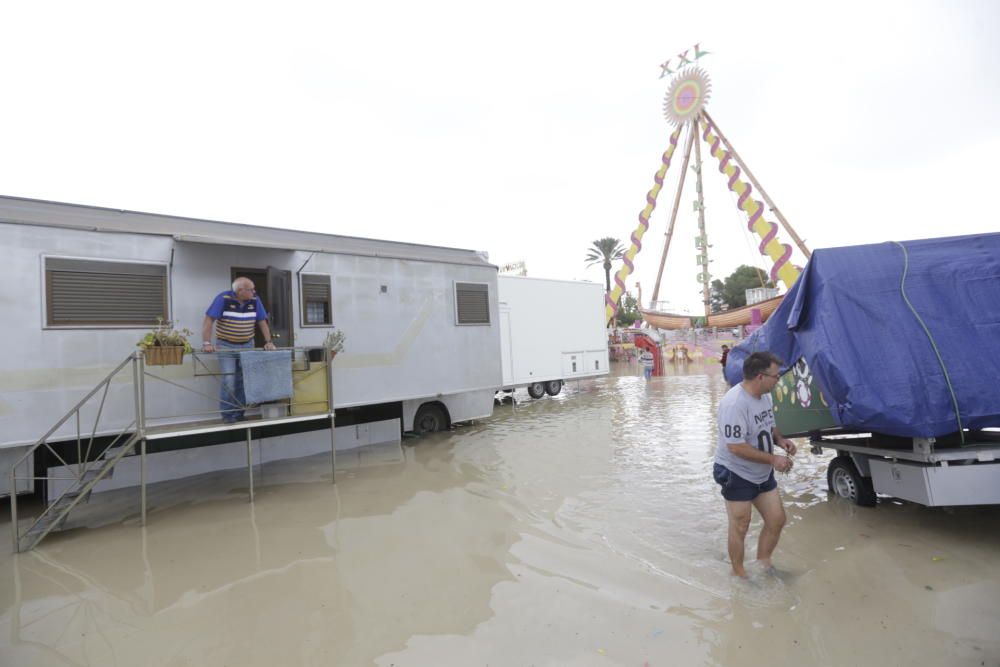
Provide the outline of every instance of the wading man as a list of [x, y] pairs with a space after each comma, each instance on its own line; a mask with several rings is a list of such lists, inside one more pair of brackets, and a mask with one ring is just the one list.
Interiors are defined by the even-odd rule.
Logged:
[[[264, 350], [276, 350], [272, 342], [265, 309], [256, 293], [254, 283], [246, 277], [239, 277], [232, 283], [232, 290], [223, 292], [216, 296], [206, 313], [202, 329], [202, 351], [208, 353], [225, 350], [253, 349], [255, 326], [259, 325], [265, 341]], [[225, 424], [244, 420], [245, 399], [241, 372], [239, 368], [238, 352], [222, 352], [218, 358], [221, 376], [220, 399], [220, 411]], [[215, 329], [216, 344], [212, 342], [213, 325]]]
[[[777, 488], [773, 470], [787, 472], [792, 466], [791, 456], [795, 454], [796, 446], [781, 435], [775, 425], [770, 392], [778, 382], [781, 360], [767, 351], [750, 354], [743, 364], [743, 380], [728, 391], [720, 403], [718, 421], [718, 443], [715, 456], [714, 479], [720, 485], [728, 516], [728, 550], [734, 575], [747, 577], [744, 565], [744, 542], [750, 524], [752, 507], [757, 509], [765, 523], [759, 537], [756, 558], [765, 568], [771, 568], [771, 558], [786, 520], [786, 516]], [[774, 455], [774, 445], [786, 451], [787, 455]]]

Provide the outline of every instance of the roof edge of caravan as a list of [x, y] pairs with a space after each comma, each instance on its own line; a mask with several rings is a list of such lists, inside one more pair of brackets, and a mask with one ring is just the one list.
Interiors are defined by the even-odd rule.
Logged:
[[178, 241], [356, 255], [388, 257], [495, 267], [483, 251], [341, 235], [195, 218], [46, 200], [0, 195], [0, 223], [63, 228], [102, 232], [140, 234], [171, 237]]

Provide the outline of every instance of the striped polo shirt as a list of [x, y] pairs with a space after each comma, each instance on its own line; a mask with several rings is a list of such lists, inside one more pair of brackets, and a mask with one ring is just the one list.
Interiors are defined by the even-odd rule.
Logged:
[[257, 295], [251, 300], [241, 303], [233, 291], [226, 291], [216, 296], [206, 313], [210, 317], [216, 320], [216, 338], [232, 343], [245, 343], [254, 339], [254, 330], [257, 320], [268, 320], [267, 312]]

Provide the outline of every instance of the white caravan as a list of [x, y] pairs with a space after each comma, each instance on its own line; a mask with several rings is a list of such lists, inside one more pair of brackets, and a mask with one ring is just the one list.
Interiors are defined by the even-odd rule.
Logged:
[[[359, 425], [391, 421], [395, 430], [433, 430], [491, 415], [495, 391], [502, 385], [496, 269], [481, 252], [243, 225], [0, 196], [0, 237], [6, 353], [0, 361], [0, 469], [5, 470], [134, 350], [137, 342], [159, 316], [195, 331], [192, 342], [197, 350], [205, 309], [239, 274], [252, 278], [267, 309], [277, 346], [320, 347], [334, 326], [346, 334], [346, 349], [332, 364], [333, 405], [337, 410], [337, 447], [341, 446], [341, 429], [350, 429], [352, 439], [375, 438]], [[190, 359], [178, 367], [157, 367], [157, 373], [170, 383], [148, 383], [145, 399], [147, 418], [176, 424], [182, 415], [205, 415], [217, 409], [218, 378], [193, 374]], [[102, 426], [96, 437], [128, 427], [135, 405], [132, 387], [112, 381], [100, 406]], [[78, 428], [68, 421], [50, 439], [77, 439]], [[9, 492], [7, 477], [0, 474], [0, 496]], [[329, 421], [321, 439], [329, 450]], [[197, 462], [203, 470], [212, 462], [203, 458]], [[35, 461], [36, 469], [56, 461]]]
[[504, 391], [526, 386], [532, 398], [541, 398], [544, 394], [557, 395], [566, 381], [607, 375], [609, 368], [608, 342], [604, 318], [604, 289], [598, 284], [500, 275], [498, 280], [501, 362]]

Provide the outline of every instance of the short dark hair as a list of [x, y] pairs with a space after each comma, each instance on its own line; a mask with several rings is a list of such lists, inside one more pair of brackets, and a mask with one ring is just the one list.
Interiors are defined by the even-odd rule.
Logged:
[[772, 353], [768, 352], [755, 352], [748, 356], [743, 364], [743, 378], [746, 380], [751, 380], [767, 371], [772, 364], [776, 364], [780, 367], [783, 363], [781, 359]]

